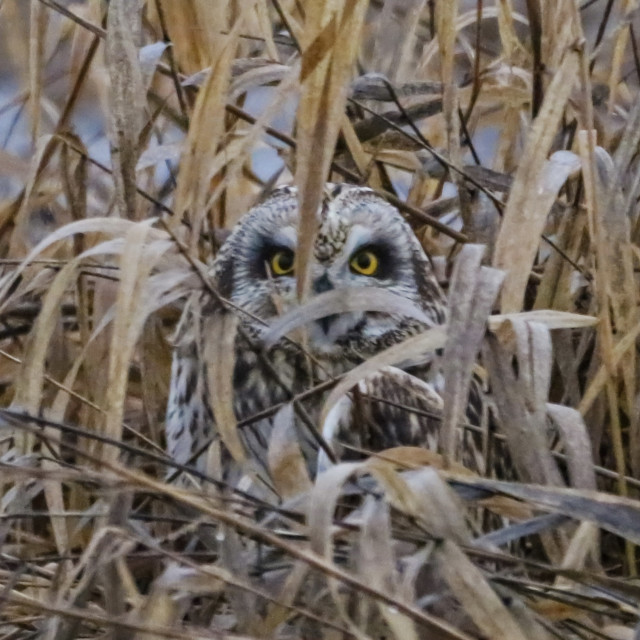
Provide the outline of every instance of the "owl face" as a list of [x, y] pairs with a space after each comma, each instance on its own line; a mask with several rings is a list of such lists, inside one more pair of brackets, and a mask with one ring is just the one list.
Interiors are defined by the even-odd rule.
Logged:
[[[444, 322], [445, 306], [443, 294], [435, 279], [429, 262], [413, 233], [396, 209], [369, 189], [347, 185], [328, 185], [319, 213], [313, 260], [311, 266], [311, 295], [348, 287], [381, 287], [409, 300], [425, 311], [433, 326]], [[254, 208], [243, 217], [226, 242], [215, 263], [214, 274], [221, 294], [250, 313], [266, 321], [297, 306], [294, 261], [297, 243], [298, 205], [295, 188], [285, 187], [275, 191], [266, 201]], [[400, 315], [375, 312], [359, 312], [329, 315], [308, 326], [308, 346], [314, 356], [321, 358], [343, 358], [350, 349], [366, 356], [423, 329], [424, 325]]]

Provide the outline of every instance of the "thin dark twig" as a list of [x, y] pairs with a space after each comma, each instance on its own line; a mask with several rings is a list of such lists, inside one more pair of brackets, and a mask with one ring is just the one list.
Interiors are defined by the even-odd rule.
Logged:
[[175, 59], [173, 52], [172, 45], [167, 28], [164, 10], [161, 0], [155, 0], [155, 5], [162, 33], [163, 40], [169, 45], [166, 51], [175, 92], [179, 103], [180, 109], [184, 118], [188, 118], [187, 109], [184, 93], [178, 75]]
[[[431, 143], [426, 139], [411, 117], [407, 112], [404, 106], [401, 102], [395, 88], [387, 78], [383, 76], [382, 81], [385, 85], [391, 98], [397, 107], [403, 117], [404, 121], [407, 123], [414, 133], [416, 137], [420, 140], [425, 147], [432, 147]], [[447, 169], [449, 165], [445, 162], [443, 162], [436, 158], [442, 163], [443, 168]]]
[[433, 41], [435, 38], [436, 30], [436, 26], [435, 21], [436, 23], [435, 8], [435, 0], [428, 0], [429, 21], [429, 25], [430, 37]]
[[542, 104], [543, 94], [543, 77], [544, 65], [542, 59], [542, 29], [540, 7], [539, 0], [526, 0], [531, 38], [533, 65], [532, 102], [531, 108], [532, 118], [536, 117]]
[[[27, 569], [27, 564], [24, 560], [20, 560], [20, 565], [13, 570], [10, 574], [0, 593], [0, 612], [8, 602], [10, 594], [19, 583], [20, 579]], [[5, 617], [8, 621], [9, 616]]]
[[[593, 49], [595, 50], [599, 45], [603, 39], [611, 12], [613, 6], [614, 0], [608, 0], [607, 5], [603, 13], [602, 19], [599, 25]], [[596, 61], [595, 56], [591, 62], [589, 66], [590, 73], [594, 68]]]
[[472, 83], [472, 88], [468, 106], [464, 116], [460, 116], [461, 123], [465, 129], [480, 92], [480, 58], [482, 30], [483, 8], [483, 0], [477, 0], [476, 11], [475, 38], [475, 50], [474, 67]]
[[[41, 427], [52, 427], [62, 433], [72, 435], [115, 447], [122, 451], [179, 471], [187, 473], [195, 478], [213, 485], [221, 491], [229, 491], [241, 498], [249, 504], [261, 509], [277, 512], [292, 518], [300, 518], [298, 513], [283, 509], [264, 501], [221, 480], [214, 478], [190, 465], [178, 463], [172, 458], [165, 454], [154, 453], [150, 451], [92, 431], [61, 422], [9, 409], [0, 409], [0, 414], [13, 425], [46, 440], [55, 440], [55, 444], [61, 446], [93, 463], [102, 464], [101, 459], [77, 447], [70, 442], [60, 439], [55, 439], [42, 431]], [[41, 428], [31, 427], [28, 423], [32, 423]], [[6, 469], [12, 466], [3, 463]], [[93, 479], [87, 476], [87, 480]]]
[[632, 47], [632, 51], [634, 59], [634, 64], [637, 78], [640, 82], [640, 55], [638, 49], [638, 45], [636, 37], [633, 23], [630, 23], [629, 27], [630, 31], [630, 35]]
[[300, 44], [296, 38], [296, 37], [284, 11], [281, 6], [279, 0], [271, 0], [272, 3], [282, 22], [285, 26], [290, 36], [292, 41], [292, 45], [297, 49], [298, 53], [302, 53], [302, 50]]
[[459, 107], [458, 108], [458, 113], [463, 135], [464, 135], [465, 141], [471, 153], [475, 163], [479, 166], [482, 165], [481, 161], [473, 143], [473, 141], [468, 129], [467, 124], [467, 120]]
[[[57, 137], [69, 148], [84, 158], [89, 162], [107, 174], [112, 175], [111, 169], [97, 160], [88, 155], [84, 150], [78, 148], [66, 138], [61, 136]], [[137, 186], [135, 187], [138, 194], [151, 203], [163, 212], [173, 216], [174, 214], [173, 210], [169, 207], [155, 198], [145, 190]]]
[[67, 127], [73, 110], [79, 100], [84, 82], [88, 75], [90, 67], [97, 52], [100, 40], [97, 36], [92, 39], [87, 52], [78, 71], [77, 77], [75, 79], [68, 99], [65, 104], [59, 120], [56, 126], [57, 133]]
[[585, 2], [580, 7], [580, 11], [584, 11], [585, 10], [589, 7], [598, 2], [600, 2], [600, 0], [588, 0]]
[[577, 263], [562, 249], [552, 240], [543, 233], [540, 238], [543, 240], [554, 250], [568, 263], [575, 269], [584, 276], [587, 281], [591, 282], [593, 278], [591, 274], [587, 272], [584, 268]]
[[40, 0], [41, 3], [73, 21], [77, 24], [100, 38], [106, 38], [106, 29], [94, 24], [69, 10], [66, 7], [55, 0]]
[[382, 190], [374, 189], [376, 193], [401, 211], [407, 213], [416, 219], [416, 220], [428, 225], [460, 243], [464, 243], [468, 242], [468, 237], [464, 234], [454, 230], [433, 216], [405, 202], [390, 192]]
[[376, 116], [385, 120], [389, 126], [429, 152], [440, 164], [459, 174], [467, 181], [472, 184], [481, 191], [502, 211], [504, 203], [488, 190], [480, 183], [462, 169], [454, 165], [434, 148], [421, 136], [421, 139], [416, 138], [406, 131], [400, 126], [390, 121], [358, 101], [349, 99], [355, 104], [366, 111]]

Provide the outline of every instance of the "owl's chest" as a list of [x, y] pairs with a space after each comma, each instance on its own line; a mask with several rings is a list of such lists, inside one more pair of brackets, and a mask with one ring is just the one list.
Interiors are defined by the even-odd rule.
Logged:
[[[344, 364], [339, 366], [330, 362], [322, 362], [319, 366], [311, 364], [304, 356], [297, 356], [286, 350], [275, 349], [267, 354], [257, 354], [255, 350], [238, 346], [236, 353], [236, 363], [234, 373], [234, 407], [238, 420], [244, 420], [280, 404], [290, 401], [292, 397], [308, 391], [318, 384], [343, 373], [346, 369]], [[306, 396], [303, 403], [310, 413], [315, 414], [321, 405], [326, 393], [320, 392]]]

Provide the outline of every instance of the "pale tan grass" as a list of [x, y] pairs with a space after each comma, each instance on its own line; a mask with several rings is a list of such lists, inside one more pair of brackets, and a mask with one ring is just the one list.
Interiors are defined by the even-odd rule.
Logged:
[[[606, 20], [605, 2], [546, 2], [246, 0], [113, 0], [109, 3], [3, 0], [0, 9], [0, 210], [0, 636], [10, 638], [360, 638], [636, 638], [639, 626], [640, 463], [638, 269], [640, 113], [636, 43], [640, 35], [632, 2], [619, 3]], [[185, 300], [207, 299], [209, 269], [225, 231], [277, 183], [297, 184], [300, 204], [299, 294], [304, 300], [315, 229], [314, 214], [327, 181], [367, 184], [398, 204], [427, 250], [454, 306], [449, 322], [375, 356], [337, 380], [322, 384], [324, 418], [366, 375], [445, 350], [443, 440], [438, 452], [400, 446], [310, 477], [295, 435], [296, 397], [276, 408], [267, 459], [271, 488], [260, 501], [247, 488], [264, 480], [244, 452], [232, 406], [234, 343], [239, 315], [231, 305], [205, 322], [213, 410], [225, 445], [246, 471], [244, 480], [233, 487], [176, 464], [164, 454], [164, 421], [173, 333]], [[455, 458], [454, 442], [466, 425], [466, 394], [471, 374], [487, 381], [499, 415], [501, 434], [486, 434], [482, 453], [486, 474], [469, 469]], [[318, 316], [313, 300], [265, 329], [265, 341], [280, 338]], [[324, 298], [327, 308], [393, 308], [391, 298], [374, 292], [369, 299]], [[489, 457], [493, 440], [511, 453], [510, 482], [492, 477], [503, 461]], [[493, 137], [493, 148], [478, 148], [482, 166], [474, 161], [465, 132], [476, 142]], [[175, 484], [171, 476], [190, 470], [188, 482]]]

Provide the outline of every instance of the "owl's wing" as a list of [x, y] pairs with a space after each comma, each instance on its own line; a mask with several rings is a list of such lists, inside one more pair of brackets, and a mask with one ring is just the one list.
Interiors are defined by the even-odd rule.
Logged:
[[[360, 381], [350, 393], [342, 397], [329, 412], [322, 426], [323, 436], [335, 451], [338, 459], [353, 459], [361, 456], [362, 451], [377, 452], [397, 446], [414, 446], [437, 449], [443, 406], [442, 399], [432, 385], [400, 369], [388, 366]], [[326, 457], [321, 453], [318, 464], [320, 470], [327, 466]]]
[[198, 460], [192, 460], [195, 454], [202, 449], [211, 437], [214, 420], [205, 386], [206, 382], [205, 377], [201, 371], [201, 364], [198, 359], [178, 349], [173, 357], [170, 389], [166, 420], [166, 435], [168, 452], [172, 459], [181, 464], [192, 464], [202, 470], [202, 456], [198, 456]]
[[[384, 367], [374, 374], [362, 380], [352, 391], [341, 398], [329, 412], [322, 426], [323, 435], [341, 460], [362, 457], [362, 452], [377, 452], [400, 446], [415, 446], [437, 451], [442, 423], [443, 401], [433, 384], [395, 367]], [[481, 440], [477, 432], [469, 435], [460, 429], [456, 457], [463, 465], [476, 469], [480, 466]], [[467, 419], [471, 419], [474, 424], [479, 425], [482, 399], [477, 384], [473, 384], [467, 411]], [[326, 456], [322, 451], [318, 459], [318, 470], [322, 471], [330, 465]]]
[[197, 460], [192, 460], [195, 453], [202, 449], [212, 436], [214, 421], [204, 369], [204, 362], [199, 348], [200, 340], [201, 295], [193, 295], [186, 305], [175, 335], [169, 395], [166, 418], [166, 430], [167, 448], [170, 455], [176, 462], [183, 464], [192, 463], [202, 471], [204, 459], [201, 455]]

